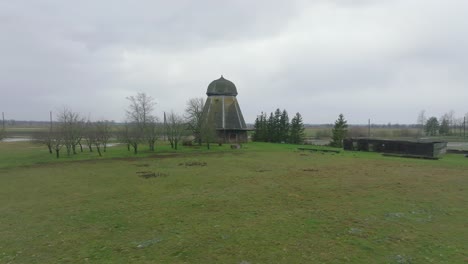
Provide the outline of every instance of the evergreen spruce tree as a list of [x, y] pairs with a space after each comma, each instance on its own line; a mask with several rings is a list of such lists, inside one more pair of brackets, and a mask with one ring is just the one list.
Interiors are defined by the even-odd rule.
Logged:
[[252, 135], [252, 140], [259, 142], [272, 142], [276, 143], [285, 142], [290, 142], [289, 134], [291, 127], [289, 120], [288, 114], [286, 110], [281, 111], [279, 108], [274, 113], [270, 113], [269, 118], [263, 111], [256, 119], [254, 125], [254, 131]]
[[288, 114], [286, 110], [283, 110], [283, 111], [280, 118], [280, 129], [279, 127], [280, 133], [280, 141], [283, 142], [288, 142], [289, 140], [289, 131], [290, 127]]
[[291, 121], [290, 130], [290, 143], [297, 144], [302, 144], [304, 140], [305, 136], [305, 130], [302, 119], [300, 113], [296, 113], [296, 114]]
[[347, 126], [348, 128], [347, 122], [344, 118], [343, 114], [340, 114], [338, 118], [335, 122], [334, 128], [332, 130], [332, 140], [330, 144], [331, 146], [338, 147], [343, 147], [343, 140], [346, 136], [347, 132]]
[[259, 118], [258, 116], [255, 120], [254, 127], [254, 131], [252, 135], [252, 141], [256, 142], [261, 140], [258, 139], [260, 139], [261, 127]]
[[273, 142], [274, 138], [275, 125], [275, 121], [273, 113], [270, 113], [270, 115], [267, 122], [267, 128], [266, 137], [265, 141], [268, 142]]
[[266, 113], [263, 113], [262, 111], [260, 122], [260, 132], [259, 141], [266, 142], [267, 140], [268, 133], [267, 120]]
[[426, 135], [431, 136], [436, 136], [438, 131], [439, 131], [439, 126], [440, 126], [438, 121], [436, 117], [432, 117], [427, 120], [427, 121], [424, 128], [425, 128]]
[[272, 142], [278, 143], [281, 142], [281, 128], [280, 130], [281, 122], [281, 114], [282, 114], [279, 108], [275, 110], [273, 122], [272, 137]]
[[439, 130], [439, 134], [442, 135], [449, 135], [450, 131], [449, 124], [449, 120], [445, 118], [444, 117], [440, 123]]

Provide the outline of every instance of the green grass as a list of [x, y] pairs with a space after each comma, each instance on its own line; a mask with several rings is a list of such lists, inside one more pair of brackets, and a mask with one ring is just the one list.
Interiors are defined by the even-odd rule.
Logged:
[[[0, 143], [0, 263], [131, 263], [340, 263], [462, 263], [468, 261], [468, 231], [466, 224], [468, 217], [468, 159], [458, 155], [447, 155], [439, 161], [381, 157], [378, 153], [343, 152], [336, 154], [297, 151], [297, 146], [284, 144], [248, 143], [240, 150], [230, 150], [228, 146], [216, 147], [210, 151], [184, 148], [175, 155], [165, 146], [159, 146], [159, 154], [143, 153], [135, 157], [122, 147], [110, 148], [104, 159], [85, 153], [57, 161], [28, 143]], [[155, 172], [166, 176], [147, 179], [137, 176], [143, 171]], [[207, 166], [187, 166], [203, 163]], [[15, 157], [5, 161], [8, 156]]]

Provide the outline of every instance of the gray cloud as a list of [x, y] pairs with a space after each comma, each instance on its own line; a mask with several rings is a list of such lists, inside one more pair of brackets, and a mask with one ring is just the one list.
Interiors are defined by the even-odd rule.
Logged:
[[428, 114], [438, 116], [452, 109], [460, 116], [466, 112], [468, 56], [468, 33], [466, 13], [468, 4], [461, 0], [437, 1], [323, 1], [172, 1], [89, 1], [71, 2], [44, 0], [40, 1], [3, 1], [0, 5], [0, 111], [6, 111], [8, 118], [42, 120], [47, 119], [48, 112], [66, 105], [77, 111], [95, 118], [122, 120], [127, 103], [124, 97], [143, 91], [154, 97], [158, 103], [157, 111], [183, 111], [185, 101], [191, 97], [205, 96], [208, 83], [223, 74], [238, 86], [240, 103], [247, 121], [251, 123], [260, 111], [273, 111], [276, 107], [285, 108], [292, 113], [300, 111], [308, 123], [331, 123], [341, 111], [353, 123], [365, 123], [368, 117], [380, 123], [413, 123], [420, 109], [426, 109]]

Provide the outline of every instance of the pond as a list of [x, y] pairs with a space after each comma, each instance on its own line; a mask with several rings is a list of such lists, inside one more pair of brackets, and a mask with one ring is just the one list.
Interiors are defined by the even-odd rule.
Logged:
[[468, 150], [468, 142], [448, 142], [447, 144], [447, 148], [450, 149], [463, 149]]
[[[32, 141], [32, 138], [28, 137], [9, 137], [7, 138], [2, 139], [4, 140], [0, 140], [0, 142], [23, 142]], [[121, 144], [123, 143], [109, 143], [108, 142], [107, 147], [113, 147]]]
[[0, 141], [5, 142], [19, 142], [30, 141], [33, 139], [26, 137], [8, 137], [10, 138], [5, 138], [2, 140]]

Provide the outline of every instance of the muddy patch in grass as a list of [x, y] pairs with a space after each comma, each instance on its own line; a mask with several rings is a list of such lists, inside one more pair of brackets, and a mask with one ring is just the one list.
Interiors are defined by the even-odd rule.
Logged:
[[168, 176], [168, 174], [160, 172], [146, 171], [139, 171], [135, 173], [140, 177], [147, 179], [149, 178], [164, 177]]
[[320, 171], [317, 169], [309, 168], [306, 168], [302, 169], [302, 171], [307, 172], [316, 172]]
[[182, 166], [188, 167], [197, 166], [201, 166], [199, 167], [207, 166], [207, 163], [206, 162], [194, 161], [189, 161], [181, 163], [180, 163], [177, 165]]

